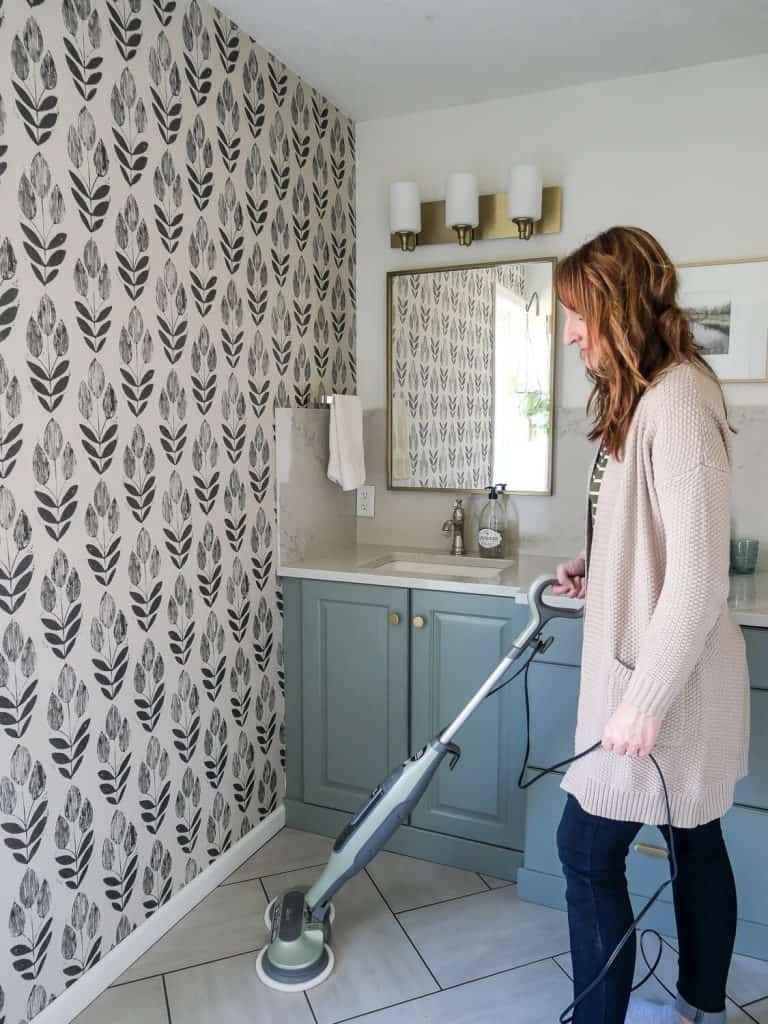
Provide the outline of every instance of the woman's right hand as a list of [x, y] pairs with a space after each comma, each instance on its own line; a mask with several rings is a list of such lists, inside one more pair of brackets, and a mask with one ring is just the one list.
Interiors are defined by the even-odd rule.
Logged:
[[557, 567], [557, 576], [559, 583], [552, 586], [552, 594], [574, 598], [584, 598], [586, 594], [586, 550], [583, 551], [574, 559], [561, 563]]

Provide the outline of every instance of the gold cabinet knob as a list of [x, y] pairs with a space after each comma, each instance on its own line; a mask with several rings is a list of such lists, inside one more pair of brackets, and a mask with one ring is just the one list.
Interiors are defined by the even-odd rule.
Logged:
[[414, 628], [419, 629], [423, 628], [426, 624], [426, 619], [420, 615], [416, 615], [412, 620], [412, 624]]
[[668, 859], [669, 855], [668, 849], [650, 844], [642, 843], [637, 843], [633, 845], [636, 853], [652, 857]]
[[392, 625], [396, 625], [400, 624], [401, 619], [399, 613], [393, 611], [389, 616], [389, 623]]

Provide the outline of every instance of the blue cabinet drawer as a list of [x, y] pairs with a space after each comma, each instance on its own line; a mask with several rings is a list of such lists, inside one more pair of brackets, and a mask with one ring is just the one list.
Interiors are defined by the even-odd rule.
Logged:
[[752, 627], [741, 627], [744, 636], [750, 677], [750, 683], [753, 688], [768, 689], [768, 629]]
[[529, 763], [534, 767], [545, 768], [557, 764], [574, 754], [574, 736], [579, 687], [580, 670], [576, 667], [556, 664], [537, 663], [538, 659], [529, 668], [529, 690], [531, 721], [531, 742]]
[[[540, 779], [527, 790], [527, 807], [525, 841], [525, 868], [556, 876], [562, 876], [562, 869], [557, 848], [557, 831], [568, 794], [561, 788], [562, 774], [553, 774]], [[669, 864], [667, 859], [651, 855], [643, 850], [644, 846], [662, 850], [666, 848], [661, 832], [653, 826], [643, 826], [630, 849], [627, 861], [627, 874], [629, 889], [632, 894], [640, 896], [650, 896], [669, 875]], [[670, 886], [660, 897], [671, 902], [672, 894]], [[634, 847], [641, 843], [639, 851]]]
[[[563, 776], [557, 772], [542, 778], [525, 791], [527, 798], [524, 857], [524, 866], [531, 870], [562, 877], [562, 869], [557, 849], [556, 835], [567, 797], [566, 793], [560, 786]], [[536, 773], [529, 772], [527, 778]]]
[[752, 689], [751, 694], [751, 738], [749, 756], [749, 775], [736, 785], [735, 799], [738, 804], [743, 804], [768, 810], [768, 745], [765, 741], [768, 736], [768, 690]]
[[768, 887], [766, 880], [764, 851], [768, 845], [768, 811], [736, 806], [723, 817], [723, 830], [732, 865], [736, 883], [739, 919], [768, 925]]
[[[629, 889], [632, 894], [649, 897], [666, 881], [670, 878], [670, 863], [668, 858], [666, 842], [660, 830], [654, 826], [642, 826], [630, 847], [627, 859], [627, 876]], [[659, 898], [668, 902], [672, 901], [672, 887], [668, 886]]]

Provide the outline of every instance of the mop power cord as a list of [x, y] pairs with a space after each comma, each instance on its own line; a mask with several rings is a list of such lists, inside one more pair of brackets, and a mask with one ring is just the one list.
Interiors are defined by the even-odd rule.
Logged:
[[[569, 1024], [573, 1019], [573, 1011], [605, 978], [624, 947], [638, 927], [639, 923], [648, 912], [661, 894], [677, 877], [677, 863], [672, 824], [672, 817], [666, 781], [656, 759], [649, 753], [649, 757], [658, 772], [664, 794], [667, 813], [671, 870], [670, 877], [661, 884], [629, 926], [597, 976], [562, 1012], [559, 1019], [560, 1024]], [[518, 780], [518, 787], [525, 790], [545, 776], [556, 772], [567, 765], [583, 758], [601, 747], [601, 741], [570, 757], [548, 768], [543, 769], [524, 782], [524, 778], [528, 768], [531, 726], [528, 671], [537, 654], [546, 650], [552, 641], [551, 637], [546, 640], [538, 640], [533, 646], [533, 652], [524, 665], [511, 676], [499, 683], [491, 692], [496, 692], [523, 673], [524, 683], [526, 742], [523, 763]], [[654, 929], [645, 929], [640, 935], [640, 946], [642, 955], [648, 970], [644, 977], [631, 988], [633, 992], [654, 976], [662, 955], [662, 938]], [[645, 954], [643, 940], [648, 933], [658, 938], [659, 948], [654, 964], [650, 964]], [[674, 999], [674, 993], [657, 977], [660, 984]]]

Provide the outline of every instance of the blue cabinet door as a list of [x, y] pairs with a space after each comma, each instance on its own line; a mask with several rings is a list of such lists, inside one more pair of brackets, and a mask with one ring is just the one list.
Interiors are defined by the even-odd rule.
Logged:
[[355, 811], [378, 782], [408, 756], [408, 591], [404, 589], [307, 580], [302, 584], [302, 663], [303, 685], [302, 736], [304, 801], [339, 810]]
[[[412, 746], [418, 747], [439, 733], [458, 713], [507, 652], [527, 619], [527, 609], [511, 599], [428, 591], [411, 592], [411, 700]], [[524, 752], [524, 733], [522, 685], [520, 678], [481, 704], [455, 737], [463, 755], [453, 772], [445, 761], [410, 818], [413, 826], [520, 850], [523, 846], [525, 797], [516, 784]]]

